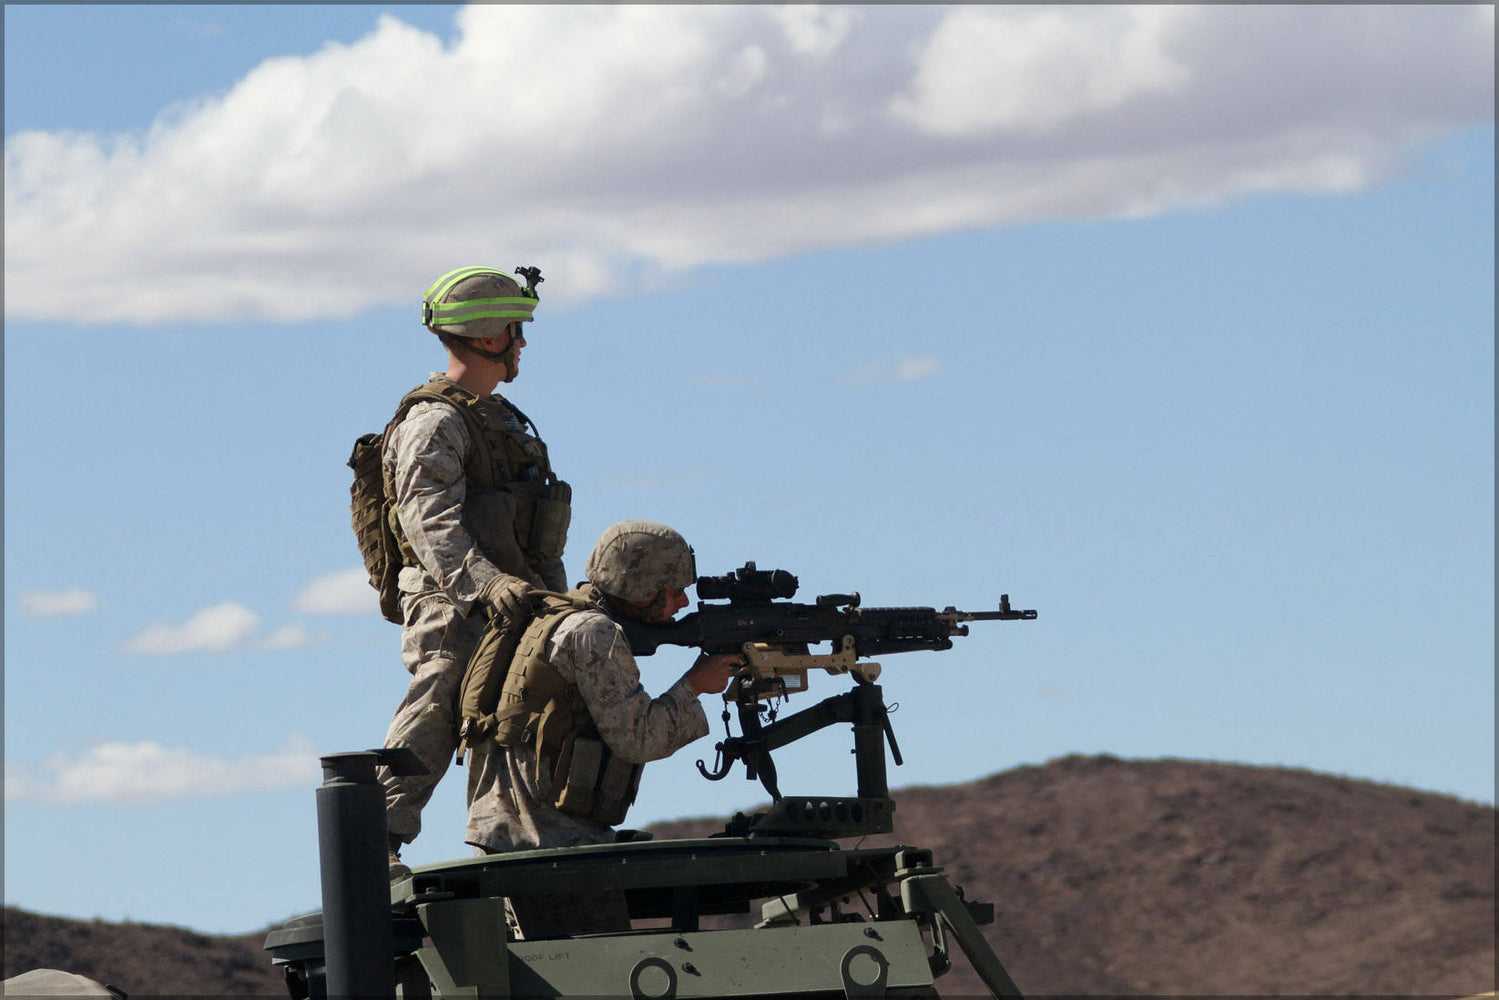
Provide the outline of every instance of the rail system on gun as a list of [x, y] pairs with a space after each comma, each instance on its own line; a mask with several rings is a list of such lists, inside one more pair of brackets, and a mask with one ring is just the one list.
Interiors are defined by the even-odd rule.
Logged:
[[[659, 630], [632, 622], [626, 627], [636, 653], [650, 653], [661, 643], [694, 644], [710, 632], [714, 651], [728, 651], [734, 639], [744, 639], [739, 648], [757, 681], [750, 687], [758, 697], [781, 697], [806, 688], [806, 671], [813, 668], [835, 673], [853, 673], [858, 679], [873, 683], [881, 666], [862, 657], [922, 650], [951, 649], [953, 636], [968, 636], [968, 622], [992, 620], [1035, 620], [1036, 610], [1013, 610], [1005, 593], [997, 611], [969, 612], [950, 606], [940, 611], [929, 607], [893, 607], [861, 609], [860, 593], [818, 595], [813, 605], [779, 604], [775, 601], [794, 597], [800, 584], [797, 577], [783, 569], [759, 570], [752, 561], [726, 575], [698, 577], [699, 612], [724, 611], [734, 615], [732, 626], [721, 620], [697, 622], [692, 614], [678, 624]], [[805, 647], [824, 638], [836, 646], [832, 653], [812, 654]], [[727, 601], [728, 605], [708, 605], [709, 601]]]

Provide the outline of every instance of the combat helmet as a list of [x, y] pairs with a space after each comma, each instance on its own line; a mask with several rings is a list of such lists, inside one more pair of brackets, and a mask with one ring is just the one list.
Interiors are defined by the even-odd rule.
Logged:
[[452, 270], [438, 278], [423, 294], [422, 323], [432, 332], [466, 338], [503, 338], [512, 323], [531, 321], [539, 297], [535, 288], [542, 280], [539, 268], [519, 266], [515, 271], [529, 282], [523, 287], [512, 275], [494, 268], [479, 266], [468, 266]]
[[585, 577], [607, 595], [627, 601], [649, 601], [670, 585], [686, 589], [696, 581], [695, 555], [681, 534], [666, 525], [646, 520], [626, 520], [610, 526], [599, 538], [585, 566]]

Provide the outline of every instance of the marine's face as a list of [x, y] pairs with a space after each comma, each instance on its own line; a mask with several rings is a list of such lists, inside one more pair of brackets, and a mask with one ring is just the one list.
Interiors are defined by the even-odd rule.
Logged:
[[667, 588], [665, 608], [665, 621], [671, 621], [677, 612], [688, 606], [689, 601], [685, 593], [684, 588], [671, 586]]
[[622, 602], [636, 610], [633, 616], [652, 624], [665, 624], [672, 621], [676, 613], [687, 606], [689, 602], [684, 589], [680, 587], [668, 586], [650, 600]]

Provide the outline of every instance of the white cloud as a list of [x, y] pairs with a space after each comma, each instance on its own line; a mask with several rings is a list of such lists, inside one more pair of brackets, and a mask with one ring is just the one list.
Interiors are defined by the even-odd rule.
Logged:
[[260, 647], [270, 650], [278, 650], [296, 648], [310, 644], [315, 638], [311, 632], [305, 625], [298, 623], [291, 623], [275, 629], [260, 641]]
[[935, 376], [940, 371], [940, 362], [935, 358], [927, 357], [897, 359], [895, 370], [895, 377], [897, 381], [907, 382], [921, 380]]
[[9, 317], [44, 318], [60, 299], [92, 321], [288, 320], [348, 316], [377, 303], [406, 302], [452, 261], [541, 264], [555, 301], [595, 295], [675, 270], [1040, 219], [1138, 216], [1265, 191], [1342, 192], [1374, 183], [1417, 142], [1493, 116], [1493, 12], [1491, 7], [1358, 5], [822, 7], [477, 4], [461, 9], [452, 45], [385, 14], [365, 39], [262, 62], [227, 92], [168, 108], [147, 131], [123, 135], [28, 131], [6, 139], [6, 310]]
[[843, 382], [853, 384], [864, 384], [919, 381], [934, 377], [941, 371], [941, 362], [936, 358], [927, 356], [898, 358], [889, 360], [870, 359], [861, 363], [842, 377]]
[[242, 646], [260, 625], [260, 618], [253, 612], [235, 602], [224, 602], [201, 610], [179, 626], [156, 622], [123, 645], [124, 651], [153, 655], [161, 655], [188, 652], [223, 652]]
[[225, 759], [199, 753], [184, 747], [165, 747], [152, 741], [103, 743], [80, 754], [59, 752], [34, 765], [7, 760], [5, 767], [5, 799], [57, 803], [93, 803], [138, 804], [220, 796], [291, 787], [315, 788], [319, 778], [318, 755], [309, 742], [293, 735], [277, 751]]
[[58, 617], [82, 614], [96, 610], [99, 605], [97, 595], [83, 588], [73, 587], [59, 591], [46, 591], [23, 594], [20, 599], [20, 609], [23, 614], [32, 617]]
[[768, 8], [768, 14], [784, 31], [794, 53], [819, 59], [825, 59], [846, 41], [856, 22], [864, 15], [861, 11], [847, 7], [833, 7], [809, 4], [788, 4]]
[[368, 573], [362, 565], [317, 577], [303, 586], [293, 600], [293, 609], [306, 614], [362, 614], [379, 612], [378, 596], [370, 584]]
[[1184, 19], [1181, 8], [1092, 6], [1076, 8], [966, 7], [947, 15], [922, 48], [910, 94], [895, 99], [891, 110], [923, 131], [948, 136], [983, 135], [1010, 130], [1022, 134], [1043, 132], [1073, 120], [1183, 88], [1189, 79], [1188, 71], [1166, 51], [1167, 33]]

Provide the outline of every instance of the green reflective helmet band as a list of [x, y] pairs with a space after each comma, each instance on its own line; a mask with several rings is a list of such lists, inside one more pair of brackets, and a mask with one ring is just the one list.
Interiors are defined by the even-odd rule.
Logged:
[[452, 325], [483, 319], [501, 319], [531, 321], [533, 316], [535, 300], [521, 297], [478, 299], [428, 306], [428, 325]]
[[[485, 273], [501, 275], [514, 281], [513, 276], [496, 268], [484, 266], [465, 266], [450, 271], [439, 277], [426, 291], [423, 296], [425, 300], [431, 302], [442, 298], [457, 284], [466, 278]], [[515, 283], [519, 288], [519, 282]]]

